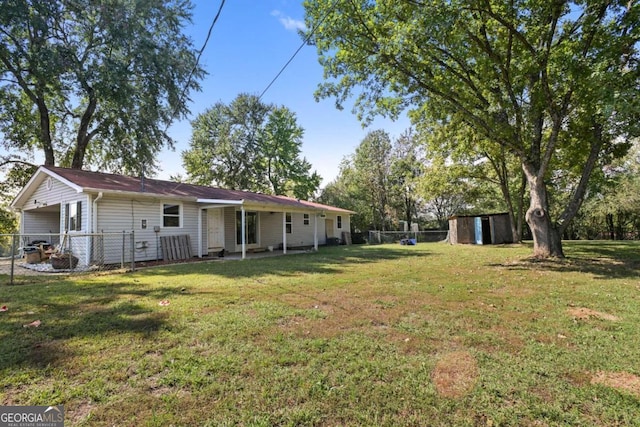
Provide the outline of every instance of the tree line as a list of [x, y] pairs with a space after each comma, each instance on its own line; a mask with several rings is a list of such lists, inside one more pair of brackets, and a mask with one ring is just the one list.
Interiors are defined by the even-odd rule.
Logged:
[[[507, 212], [512, 220], [512, 234], [515, 242], [532, 238], [524, 217], [525, 208], [529, 203], [529, 196], [526, 191], [526, 180], [515, 159], [506, 157], [495, 159], [484, 153], [457, 153], [452, 150], [439, 151], [432, 149], [435, 139], [440, 146], [444, 137], [452, 148], [462, 144], [452, 135], [430, 129], [426, 133], [408, 129], [394, 141], [385, 130], [370, 131], [361, 141], [354, 152], [342, 159], [338, 176], [323, 188], [319, 197], [320, 202], [340, 206], [357, 212], [351, 219], [352, 232], [361, 233], [370, 230], [403, 230], [416, 223], [421, 230], [430, 229], [447, 230], [450, 216]], [[562, 239], [606, 239], [619, 240], [640, 239], [640, 140], [635, 138], [627, 155], [600, 163], [589, 182], [584, 202], [571, 224], [564, 232]], [[562, 201], [571, 198], [571, 188], [559, 174], [557, 179], [549, 183], [549, 195], [554, 200]]]

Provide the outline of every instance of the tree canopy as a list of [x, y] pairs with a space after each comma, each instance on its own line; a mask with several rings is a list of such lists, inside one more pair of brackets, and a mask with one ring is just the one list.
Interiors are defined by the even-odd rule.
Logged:
[[[307, 35], [317, 48], [327, 81], [318, 86], [317, 97], [334, 97], [339, 106], [358, 91], [355, 109], [364, 121], [378, 114], [397, 115], [407, 107], [415, 123], [429, 126], [461, 123], [469, 127], [483, 140], [517, 157], [528, 184], [530, 204], [525, 216], [534, 240], [534, 254], [538, 256], [563, 256], [561, 236], [582, 203], [592, 171], [604, 155], [620, 156], [627, 149], [629, 138], [639, 134], [640, 88], [637, 45], [640, 35], [640, 8], [632, 2], [617, 0], [579, 1], [515, 0], [508, 2], [496, 0], [377, 1], [363, 0], [305, 0]], [[571, 195], [560, 203], [548, 196], [548, 185], [560, 174], [569, 179], [565, 183]]]
[[311, 198], [319, 186], [321, 178], [315, 171], [311, 172], [311, 164], [304, 158], [300, 156], [304, 131], [297, 123], [295, 114], [284, 106], [277, 106], [263, 103], [256, 95], [240, 94], [229, 105], [219, 102], [199, 115], [192, 123], [193, 131], [189, 149], [182, 153], [184, 166], [188, 176], [187, 181], [203, 185], [218, 185], [226, 188], [253, 191], [279, 195], [286, 195], [303, 199]]
[[2, 159], [5, 164], [15, 159], [28, 160], [41, 157], [45, 165], [60, 165], [79, 169], [89, 164], [114, 171], [138, 171], [142, 163], [148, 168], [154, 167], [156, 153], [164, 146], [173, 147], [173, 142], [166, 131], [173, 120], [186, 116], [189, 92], [199, 89], [198, 81], [205, 73], [196, 64], [196, 51], [181, 30], [191, 19], [191, 3], [187, 0], [113, 0], [109, 1], [71, 0], [8, 0], [3, 2], [0, 17], [0, 131], [3, 145], [9, 154]]
[[343, 207], [357, 212], [351, 219], [352, 231], [383, 230], [393, 230], [400, 226], [400, 221], [406, 221], [408, 227], [417, 220], [422, 208], [423, 201], [419, 194], [419, 184], [422, 176], [424, 155], [421, 145], [412, 129], [406, 131], [393, 141], [386, 131], [380, 129], [368, 132], [353, 153], [342, 160], [338, 177], [324, 188], [319, 198], [321, 202]]

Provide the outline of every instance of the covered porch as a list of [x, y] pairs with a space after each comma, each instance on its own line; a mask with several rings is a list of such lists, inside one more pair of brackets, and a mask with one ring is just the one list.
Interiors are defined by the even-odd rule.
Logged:
[[264, 256], [276, 256], [279, 251], [282, 255], [299, 248], [317, 250], [319, 244], [326, 242], [325, 222], [322, 211], [311, 209], [288, 209], [282, 206], [247, 203], [243, 200], [198, 200], [199, 205], [198, 224], [198, 257], [212, 256], [227, 257], [238, 257], [242, 259]]

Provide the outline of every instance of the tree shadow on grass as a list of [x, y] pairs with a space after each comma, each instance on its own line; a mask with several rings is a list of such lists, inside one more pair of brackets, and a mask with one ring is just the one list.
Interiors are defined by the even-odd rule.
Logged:
[[557, 272], [572, 272], [592, 274], [596, 279], [613, 279], [636, 278], [640, 277], [640, 243], [636, 242], [588, 241], [573, 241], [564, 243], [566, 259], [541, 259], [532, 257], [509, 263], [501, 264], [492, 264], [490, 266], [503, 267], [515, 270], [543, 270]]
[[[133, 283], [113, 283], [89, 286], [81, 286], [72, 282], [61, 282], [56, 287], [52, 286], [47, 289], [38, 289], [38, 285], [26, 286], [12, 289], [13, 295], [6, 296], [10, 309], [3, 314], [0, 324], [0, 370], [27, 365], [36, 368], [54, 366], [75, 355], [66, 343], [68, 339], [85, 338], [101, 338], [108, 334], [131, 334], [152, 337], [165, 325], [168, 313], [159, 309], [157, 310], [134, 301], [141, 296], [154, 298], [175, 291], [169, 288], [137, 289]], [[41, 322], [37, 327], [29, 324], [35, 320]]]
[[[107, 282], [77, 279], [69, 280], [61, 278], [54, 282], [36, 283], [0, 288], [0, 298], [11, 308], [0, 317], [0, 370], [27, 367], [41, 369], [51, 366], [58, 366], [77, 356], [66, 341], [77, 338], [94, 338], [98, 340], [109, 334], [132, 334], [151, 338], [167, 325], [169, 313], [161, 307], [142, 303], [141, 298], [160, 301], [181, 292], [176, 286], [138, 285], [135, 274], [158, 279], [158, 283], [171, 282], [171, 278], [188, 274], [208, 274], [227, 278], [250, 279], [266, 275], [296, 276], [302, 274], [331, 274], [341, 271], [351, 265], [411, 257], [422, 258], [430, 253], [425, 247], [355, 246], [322, 248], [319, 252], [242, 261], [206, 262], [157, 267], [141, 270], [132, 275], [113, 275], [113, 281]], [[39, 327], [22, 327], [36, 319], [42, 322]]]
[[334, 247], [322, 248], [317, 252], [311, 252], [255, 259], [202, 262], [161, 266], [142, 270], [146, 276], [166, 276], [189, 274], [212, 274], [230, 278], [250, 278], [266, 274], [286, 276], [294, 276], [302, 273], [309, 274], [333, 274], [341, 271], [345, 265], [354, 264], [372, 263], [382, 260], [390, 260], [411, 257], [419, 258], [429, 255], [428, 251], [419, 246], [399, 246], [395, 248], [387, 245], [377, 246], [351, 245]]

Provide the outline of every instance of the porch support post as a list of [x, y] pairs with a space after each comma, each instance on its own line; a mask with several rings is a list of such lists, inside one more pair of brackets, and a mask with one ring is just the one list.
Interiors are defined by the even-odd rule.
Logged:
[[282, 223], [283, 243], [283, 254], [286, 254], [287, 252], [287, 248], [286, 229], [286, 212], [283, 211], [282, 216]]
[[314, 216], [314, 251], [318, 252], [318, 229], [317, 225], [318, 221], [318, 216], [316, 213]]
[[245, 211], [244, 206], [241, 206], [241, 229], [242, 251], [242, 259], [246, 259], [246, 224]]
[[202, 224], [202, 217], [204, 210], [203, 208], [199, 208], [198, 211], [198, 251], [197, 249], [198, 258], [202, 258], [202, 245], [203, 241]]

